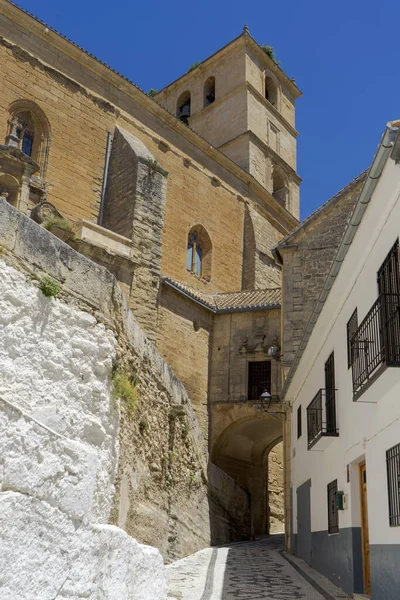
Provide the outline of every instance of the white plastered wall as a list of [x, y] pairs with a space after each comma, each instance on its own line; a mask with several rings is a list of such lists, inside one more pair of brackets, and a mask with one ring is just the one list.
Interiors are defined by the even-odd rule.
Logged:
[[[386, 466], [386, 450], [400, 442], [400, 369], [388, 368], [357, 401], [353, 402], [351, 369], [347, 367], [347, 341], [346, 324], [357, 306], [359, 324], [377, 299], [377, 271], [400, 234], [400, 168], [389, 158], [364, 216], [304, 352], [287, 394], [287, 400], [292, 402], [293, 418], [292, 441], [293, 530], [297, 533], [296, 489], [308, 479], [312, 479], [311, 496], [312, 531], [323, 531], [328, 529], [327, 484], [338, 479], [338, 489], [349, 495], [349, 509], [339, 512], [339, 528], [360, 526], [358, 463], [365, 459], [367, 468], [367, 486], [369, 510], [370, 544], [400, 543], [400, 529], [389, 526]], [[307, 407], [319, 389], [325, 387], [324, 364], [333, 350], [335, 352], [336, 406], [339, 437], [333, 438], [329, 447], [320, 452], [317, 444], [311, 451], [307, 451]], [[301, 438], [297, 439], [297, 408], [302, 404], [303, 430]], [[350, 483], [347, 482], [347, 468], [350, 464]]]

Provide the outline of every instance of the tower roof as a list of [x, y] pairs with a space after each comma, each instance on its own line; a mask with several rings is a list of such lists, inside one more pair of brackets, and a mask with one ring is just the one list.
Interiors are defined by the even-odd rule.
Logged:
[[227, 44], [199, 63], [196, 68], [185, 73], [167, 85], [159, 91], [155, 98], [168, 88], [174, 87], [179, 81], [179, 83], [186, 78], [189, 79], [192, 73], [199, 68], [207, 66], [211, 62], [225, 54], [235, 47], [241, 44], [247, 44], [252, 47], [264, 62], [266, 67], [274, 72], [278, 78], [286, 85], [295, 98], [301, 97], [302, 93], [295, 83], [294, 78], [290, 78], [283, 70], [278, 63], [271, 59], [258, 42], [251, 36], [247, 25], [245, 25], [240, 35], [235, 38]]

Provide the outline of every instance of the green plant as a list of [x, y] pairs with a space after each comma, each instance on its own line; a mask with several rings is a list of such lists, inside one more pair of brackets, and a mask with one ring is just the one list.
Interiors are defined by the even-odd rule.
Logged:
[[130, 413], [134, 413], [137, 407], [139, 397], [136, 382], [136, 377], [125, 370], [115, 370], [112, 381], [113, 385], [113, 395], [114, 401], [121, 400], [124, 404]]
[[139, 432], [143, 434], [147, 428], [147, 424], [148, 426], [146, 419], [142, 418], [139, 422]]
[[158, 94], [159, 92], [159, 90], [151, 88], [147, 93], [147, 96], [151, 98], [152, 98]]
[[198, 61], [196, 62], [190, 66], [187, 72], [188, 72], [188, 73], [192, 71], [200, 65], [200, 62]]
[[277, 62], [275, 55], [275, 51], [273, 47], [268, 45], [262, 45], [261, 47], [264, 52], [265, 52], [276, 64]]
[[167, 175], [167, 171], [161, 167], [161, 166], [156, 159], [150, 159], [148, 162], [150, 170], [155, 172], [156, 171], [160, 173], [165, 176]]
[[57, 227], [63, 229], [67, 231], [73, 231], [72, 226], [70, 222], [66, 219], [64, 217], [56, 216], [51, 216], [46, 219], [43, 223], [43, 227], [47, 230], [51, 231], [52, 228]]
[[57, 298], [61, 290], [60, 285], [54, 279], [49, 276], [44, 276], [39, 282], [39, 288], [46, 297], [52, 297]]

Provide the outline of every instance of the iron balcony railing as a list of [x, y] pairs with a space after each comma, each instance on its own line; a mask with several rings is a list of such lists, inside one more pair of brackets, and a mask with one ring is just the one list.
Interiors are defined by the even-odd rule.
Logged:
[[336, 423], [336, 407], [335, 390], [330, 390], [320, 389], [315, 396], [307, 408], [307, 423], [308, 445], [308, 449], [315, 445], [321, 437], [325, 436], [336, 437], [339, 435]]
[[378, 375], [380, 368], [384, 366], [400, 366], [400, 294], [381, 294], [351, 338], [351, 355], [353, 386], [353, 394], [357, 397], [366, 385]]

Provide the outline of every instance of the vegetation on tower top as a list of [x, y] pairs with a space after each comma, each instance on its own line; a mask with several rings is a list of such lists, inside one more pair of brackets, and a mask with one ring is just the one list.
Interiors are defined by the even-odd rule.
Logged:
[[276, 60], [275, 51], [273, 47], [268, 45], [261, 45], [262, 50], [277, 64], [278, 64], [278, 61]]
[[196, 62], [190, 66], [187, 72], [189, 73], [190, 72], [196, 68], [200, 65], [200, 62], [198, 61]]

